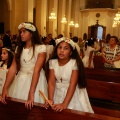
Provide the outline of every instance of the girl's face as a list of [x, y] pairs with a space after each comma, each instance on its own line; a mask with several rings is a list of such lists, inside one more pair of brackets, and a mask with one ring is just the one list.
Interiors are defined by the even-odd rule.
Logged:
[[71, 49], [69, 44], [65, 42], [61, 42], [58, 46], [57, 50], [57, 54], [59, 59], [65, 59], [63, 60], [68, 59], [69, 59], [71, 54], [72, 54]]
[[1, 59], [4, 61], [8, 60], [8, 51], [4, 49], [2, 49]]
[[22, 28], [20, 31], [21, 39], [24, 43], [25, 42], [31, 41], [32, 34], [28, 31], [26, 29]]

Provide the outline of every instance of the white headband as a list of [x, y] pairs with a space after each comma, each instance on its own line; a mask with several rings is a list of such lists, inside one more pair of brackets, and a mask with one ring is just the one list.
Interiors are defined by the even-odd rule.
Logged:
[[19, 31], [22, 27], [23, 28], [33, 31], [33, 32], [36, 31], [36, 27], [30, 23], [21, 23], [18, 27]]
[[55, 40], [57, 46], [60, 42], [62, 42], [63, 41], [71, 45], [74, 51], [75, 47], [75, 45], [73, 41], [71, 39], [64, 37], [60, 38]]
[[12, 53], [13, 55], [13, 53], [9, 48], [3, 47], [5, 48], [1, 48], [8, 51]]

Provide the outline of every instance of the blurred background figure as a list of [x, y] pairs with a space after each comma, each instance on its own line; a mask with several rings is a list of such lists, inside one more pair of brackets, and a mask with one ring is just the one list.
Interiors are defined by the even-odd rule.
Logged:
[[[116, 61], [120, 60], [120, 47], [118, 44], [117, 46], [118, 40], [119, 39], [115, 36], [111, 36], [109, 42], [102, 50], [102, 55], [104, 62], [104, 67], [107, 68], [115, 68], [114, 64], [112, 63], [115, 61]], [[115, 58], [114, 56], [115, 53]], [[116, 54], [115, 52], [116, 50]]]
[[61, 35], [60, 33], [57, 38], [58, 39], [63, 37], [62, 33]]
[[9, 30], [7, 30], [6, 33], [3, 38], [3, 47], [7, 47], [12, 48], [11, 39], [11, 31]]
[[84, 56], [82, 60], [84, 65], [84, 67], [93, 68], [94, 68], [93, 57], [95, 48], [94, 47], [94, 40], [90, 39], [89, 38], [86, 42], [85, 48], [83, 49], [84, 53]]
[[51, 33], [49, 35], [48, 33], [48, 38], [50, 41], [50, 45], [53, 45], [55, 48], [55, 39], [54, 41], [53, 37]]
[[52, 45], [50, 45], [50, 41], [49, 38], [45, 37], [42, 37], [42, 42], [45, 44], [46, 48], [46, 63], [51, 56], [54, 48], [54, 46]]
[[80, 55], [80, 48], [78, 44], [78, 37], [76, 36], [75, 35], [72, 39], [75, 44], [75, 46], [77, 50], [79, 55]]
[[[2, 36], [0, 36], [0, 55], [1, 57], [2, 50], [3, 45]], [[0, 59], [1, 61], [1, 58]]]

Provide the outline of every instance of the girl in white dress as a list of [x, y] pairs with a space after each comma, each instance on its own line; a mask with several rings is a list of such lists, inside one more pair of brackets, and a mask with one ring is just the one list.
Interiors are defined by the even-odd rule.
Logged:
[[93, 57], [95, 48], [94, 47], [94, 40], [89, 39], [86, 43], [84, 50], [84, 56], [82, 60], [84, 65], [84, 67], [93, 68], [94, 68]]
[[[49, 70], [48, 89], [48, 97], [49, 101], [53, 104], [52, 107], [52, 109], [59, 112], [67, 108], [81, 111], [94, 113], [93, 112], [93, 111], [90, 104], [86, 89], [86, 80], [84, 71], [84, 67], [80, 57], [75, 47], [75, 45], [73, 41], [68, 38], [63, 38], [65, 37], [56, 40], [56, 46], [53, 55], [49, 61]], [[46, 109], [48, 106], [47, 102], [45, 105]]]
[[54, 47], [53, 45], [50, 45], [50, 42], [49, 38], [46, 37], [42, 37], [42, 40], [46, 47], [46, 63], [52, 54]]
[[6, 77], [8, 70], [10, 67], [11, 66], [14, 55], [11, 49], [9, 48], [4, 47], [3, 49], [2, 47], [2, 51], [0, 65], [0, 96], [2, 93], [2, 89], [4, 85]]
[[47, 83], [43, 69], [43, 65], [45, 61], [46, 57], [46, 46], [41, 44], [37, 28], [31, 23], [29, 22], [24, 22], [26, 23], [21, 23], [18, 27], [19, 31], [18, 44], [18, 46], [15, 53], [15, 57], [13, 60], [13, 62], [9, 70], [3, 90], [2, 95], [2, 101], [5, 105], [6, 103], [6, 102], [5, 98], [9, 95], [11, 97], [26, 100], [25, 104], [26, 108], [30, 108], [33, 107], [33, 103], [35, 102], [44, 103], [43, 99], [39, 96], [39, 89], [43, 91], [47, 97]]

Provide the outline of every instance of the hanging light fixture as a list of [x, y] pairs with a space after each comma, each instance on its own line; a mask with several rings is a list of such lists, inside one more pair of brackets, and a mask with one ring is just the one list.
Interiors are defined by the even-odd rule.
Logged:
[[74, 26], [77, 28], [79, 27], [79, 24], [77, 23], [76, 22]]
[[114, 18], [112, 27], [117, 27], [120, 23], [120, 12], [118, 10], [118, 13], [116, 13]]
[[117, 22], [115, 21], [113, 21], [113, 23], [112, 27], [117, 27]]
[[63, 24], [66, 24], [67, 22], [65, 15], [64, 16], [61, 21]]
[[52, 22], [53, 21], [56, 19], [56, 14], [55, 16], [54, 8], [53, 10], [50, 14], [49, 18]]
[[70, 21], [69, 25], [72, 27], [74, 26], [74, 21]]

